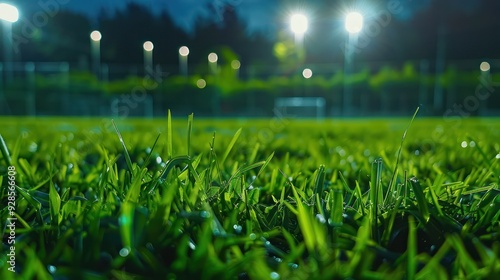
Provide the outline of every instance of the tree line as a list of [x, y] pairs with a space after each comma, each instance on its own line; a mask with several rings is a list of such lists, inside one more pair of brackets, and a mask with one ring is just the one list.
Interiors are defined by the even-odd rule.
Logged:
[[[224, 47], [231, 49], [246, 65], [253, 64], [279, 65], [292, 68], [305, 63], [319, 63], [342, 62], [346, 36], [342, 29], [341, 14], [334, 14], [331, 10], [338, 10], [333, 1], [316, 1], [319, 6], [316, 16], [312, 21], [313, 28], [305, 35], [305, 56], [298, 55], [285, 19], [281, 20], [277, 17], [270, 25], [269, 33], [251, 32], [231, 4], [227, 4], [215, 11], [213, 6], [207, 6], [213, 16], [198, 16], [190, 33], [176, 25], [169, 14], [165, 12], [155, 16], [148, 8], [132, 2], [122, 9], [110, 15], [103, 10], [96, 19], [67, 10], [60, 9], [45, 19], [38, 17], [36, 13], [28, 14], [24, 18], [32, 18], [35, 22], [22, 22], [13, 26], [14, 41], [16, 46], [15, 61], [66, 61], [70, 62], [87, 61], [90, 55], [89, 33], [94, 29], [99, 29], [103, 35], [101, 43], [103, 63], [121, 63], [133, 64], [142, 62], [142, 43], [147, 40], [153, 41], [155, 45], [155, 63], [166, 64], [178, 64], [178, 47], [186, 44], [190, 49], [189, 63], [206, 63], [206, 54]], [[445, 59], [481, 59], [498, 57], [500, 53], [500, 37], [495, 35], [500, 26], [500, 21], [496, 20], [496, 11], [500, 10], [500, 2], [492, 0], [482, 0], [472, 9], [458, 9], [451, 0], [435, 0], [426, 8], [415, 13], [411, 19], [401, 19], [398, 15], [398, 1], [391, 0], [378, 5], [371, 17], [367, 17], [364, 29], [355, 48], [357, 60], [378, 60], [401, 61], [409, 59], [435, 59], [440, 45]], [[332, 15], [338, 18], [332, 21]]]

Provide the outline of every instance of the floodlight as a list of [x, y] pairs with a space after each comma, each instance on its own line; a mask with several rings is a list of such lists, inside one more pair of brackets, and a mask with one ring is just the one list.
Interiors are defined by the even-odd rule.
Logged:
[[308, 27], [308, 21], [307, 17], [302, 14], [296, 14], [291, 17], [291, 30], [296, 34], [303, 34], [307, 31]]
[[0, 3], [0, 19], [9, 22], [13, 23], [17, 21], [19, 18], [19, 14], [18, 9], [14, 6], [4, 3]]
[[362, 30], [363, 26], [363, 16], [358, 12], [351, 12], [346, 15], [345, 22], [345, 27], [348, 32], [352, 34], [357, 33], [358, 33]]

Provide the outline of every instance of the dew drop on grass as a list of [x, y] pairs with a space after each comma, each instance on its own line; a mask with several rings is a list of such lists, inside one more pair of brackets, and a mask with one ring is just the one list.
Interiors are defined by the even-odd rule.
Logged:
[[476, 145], [477, 144], [473, 141], [469, 142], [469, 144], [470, 147], [475, 147]]
[[125, 257], [129, 255], [129, 249], [127, 248], [123, 248], [119, 251], [119, 255], [123, 257]]
[[157, 164], [161, 164], [162, 162], [162, 158], [158, 156], [157, 158], [156, 156], [156, 162]]
[[462, 148], [466, 148], [468, 144], [467, 143], [466, 141], [462, 141], [461, 146]]
[[496, 159], [500, 159], [500, 153], [496, 155]]
[[282, 261], [282, 259], [278, 257], [275, 256], [273, 257], [274, 259], [277, 263], [281, 263]]
[[324, 218], [322, 214], [316, 214], [316, 218], [319, 222], [323, 224], [326, 223], [326, 219]]
[[34, 153], [37, 151], [38, 147], [38, 145], [34, 142], [32, 142], [28, 147], [28, 151]]
[[270, 276], [272, 280], [273, 279], [280, 279], [280, 275], [276, 272], [271, 272]]
[[233, 228], [236, 234], [241, 234], [242, 230], [242, 226], [240, 225], [235, 224], [234, 226], [233, 224]]
[[288, 266], [293, 269], [296, 269], [300, 266], [297, 264], [293, 263], [289, 263]]
[[48, 265], [47, 268], [50, 273], [53, 274], [55, 273], [57, 269], [56, 267], [52, 265]]
[[200, 213], [200, 217], [203, 218], [208, 219], [206, 218], [210, 218], [210, 213], [206, 211], [201, 211]]
[[256, 235], [255, 233], [251, 233], [249, 236], [249, 237], [251, 240], [255, 240], [257, 236]]
[[436, 248], [436, 246], [435, 245], [431, 245], [430, 248], [431, 252], [435, 252]]
[[191, 241], [190, 240], [188, 244], [189, 246], [192, 250], [196, 250], [196, 245]]

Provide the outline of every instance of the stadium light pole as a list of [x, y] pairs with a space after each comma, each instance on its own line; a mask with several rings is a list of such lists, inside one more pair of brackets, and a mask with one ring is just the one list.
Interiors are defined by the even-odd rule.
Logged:
[[152, 74], [153, 70], [153, 52], [154, 46], [152, 42], [151, 41], [147, 41], [143, 43], [144, 57], [144, 67], [145, 75]]
[[354, 51], [354, 43], [357, 42], [359, 32], [361, 32], [363, 25], [363, 15], [358, 12], [351, 12], [346, 15], [345, 22], [345, 28], [348, 33], [348, 37], [346, 42], [344, 54], [344, 68], [343, 91], [343, 112], [346, 117], [351, 110], [350, 106], [352, 102], [352, 90], [351, 86], [347, 82], [347, 76], [351, 74], [352, 70], [352, 62]]
[[308, 29], [308, 20], [306, 16], [302, 14], [295, 14], [291, 16], [290, 23], [290, 27], [293, 33], [294, 33], [295, 45], [299, 53], [302, 53], [304, 49], [304, 35], [305, 33]]
[[183, 46], [179, 48], [179, 70], [180, 74], [186, 77], [187, 77], [188, 73], [188, 61], [189, 49], [187, 46]]
[[92, 68], [94, 73], [99, 80], [101, 77], [101, 65], [100, 42], [102, 38], [102, 34], [97, 30], [95, 30], [90, 33], [91, 44]]
[[14, 6], [4, 3], [0, 3], [0, 19], [2, 20], [3, 30], [3, 35], [4, 60], [6, 76], [6, 82], [9, 83], [12, 79], [13, 74], [12, 59], [13, 42], [12, 33], [12, 24], [18, 21], [19, 17], [19, 13], [18, 9]]

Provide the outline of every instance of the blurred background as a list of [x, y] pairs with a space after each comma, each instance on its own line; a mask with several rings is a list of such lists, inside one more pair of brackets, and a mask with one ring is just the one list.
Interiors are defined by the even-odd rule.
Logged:
[[0, 80], [0, 115], [152, 117], [165, 116], [168, 109], [178, 116], [194, 112], [195, 116], [218, 117], [266, 117], [277, 116], [315, 118], [381, 116], [408, 116], [420, 105], [422, 114], [430, 116], [459, 117], [500, 115], [500, 35], [500, 22], [497, 18], [500, 2], [492, 0], [453, 1], [449, 0], [380, 0], [352, 1], [314, 0], [304, 1], [270, 0], [134, 0], [86, 1], [66, 0], [12, 1], [0, 0], [1, 43]]

